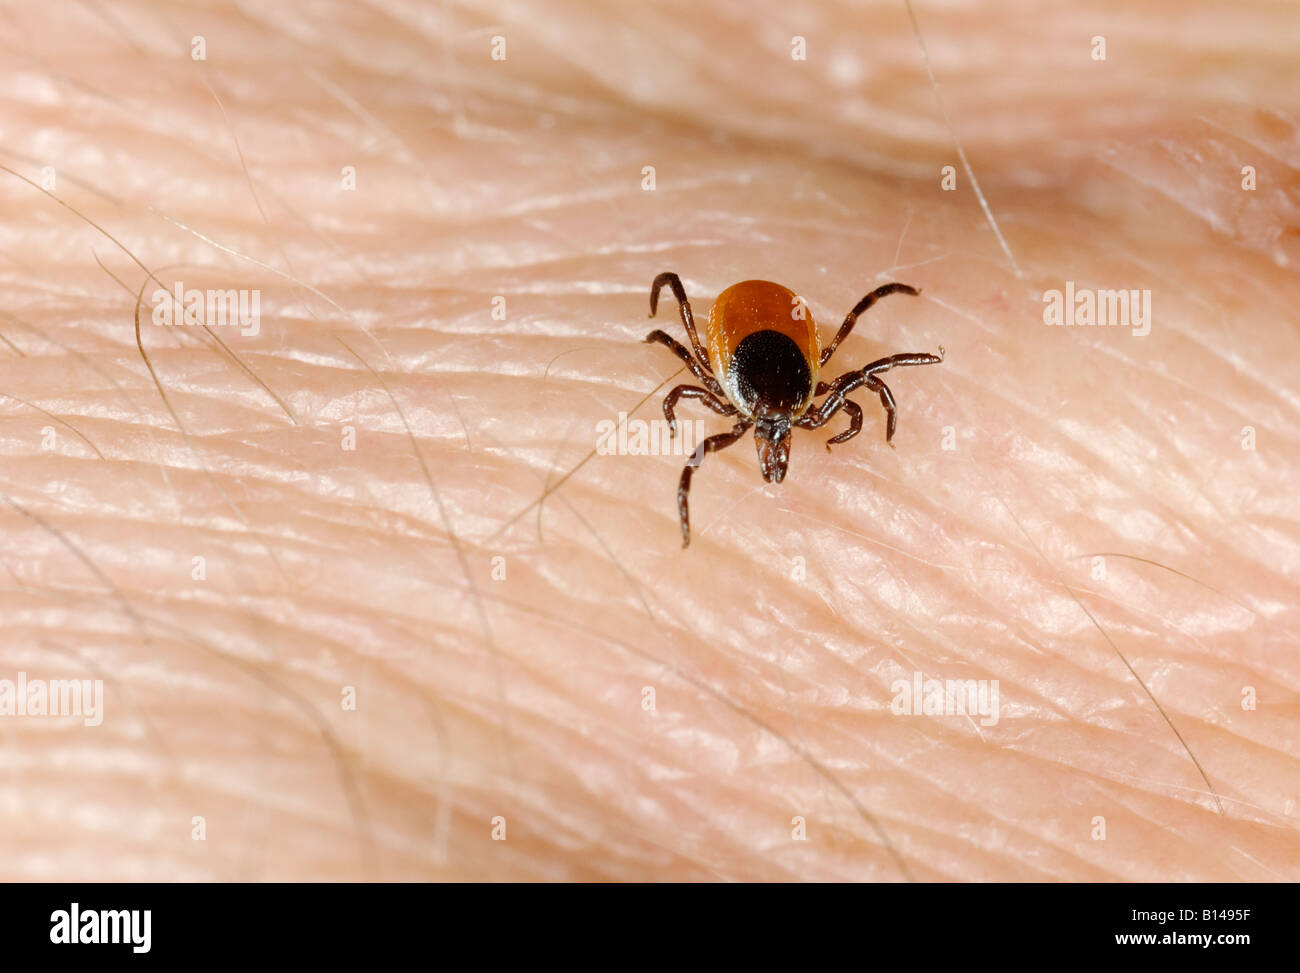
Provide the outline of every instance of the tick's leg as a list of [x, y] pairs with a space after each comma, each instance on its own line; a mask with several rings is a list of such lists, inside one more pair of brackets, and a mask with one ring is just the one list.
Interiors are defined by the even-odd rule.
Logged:
[[892, 282], [880, 287], [864, 296], [847, 315], [839, 331], [831, 342], [822, 352], [820, 362], [822, 366], [826, 364], [842, 340], [847, 337], [852, 330], [859, 315], [863, 313], [880, 298], [898, 292], [906, 293], [914, 296], [920, 294], [919, 290], [908, 285]]
[[[894, 367], [921, 365], [941, 363], [944, 359], [944, 350], [941, 345], [939, 355], [924, 353], [904, 353], [877, 360], [861, 369], [845, 373], [827, 387], [830, 397], [821, 404], [823, 410], [835, 400], [843, 397], [856, 389], [869, 384], [870, 376], [887, 371]], [[824, 383], [819, 383], [819, 392]]]
[[678, 492], [678, 504], [684, 548], [690, 544], [688, 497], [692, 475], [695, 468], [699, 466], [706, 454], [728, 447], [740, 439], [750, 427], [751, 423], [744, 421], [735, 424], [730, 432], [715, 435], [707, 438], [702, 441], [682, 471]]
[[718, 415], [729, 416], [736, 415], [738, 410], [728, 402], [719, 399], [706, 389], [694, 386], [681, 385], [674, 388], [668, 393], [663, 402], [663, 411], [670, 427], [670, 435], [676, 437], [677, 427], [674, 409], [680, 398], [697, 399]]
[[898, 366], [923, 365], [943, 362], [943, 347], [938, 355], [923, 353], [905, 353], [878, 360], [859, 370], [843, 374], [828, 386], [828, 395], [816, 412], [807, 414], [797, 424], [804, 428], [818, 428], [831, 418], [838, 410], [849, 406], [846, 396], [857, 389], [864, 386], [879, 393], [883, 405], [887, 414], [887, 440], [892, 446], [892, 438], [896, 424], [896, 404], [888, 387], [874, 375]]
[[673, 272], [663, 272], [654, 279], [650, 296], [650, 317], [655, 316], [660, 289], [666, 284], [670, 287], [678, 303], [682, 320], [694, 350], [704, 368], [711, 373], [707, 354], [700, 341], [696, 329], [690, 304], [678, 275]]
[[850, 415], [850, 428], [828, 439], [825, 446], [829, 452], [832, 445], [848, 441], [859, 433], [863, 426], [863, 411], [857, 403], [845, 399], [843, 409]]
[[670, 349], [714, 395], [723, 399], [726, 395], [711, 373], [705, 370], [701, 365], [691, 354], [689, 350], [662, 330], [655, 330], [648, 334], [644, 340], [649, 343], [659, 343]]
[[818, 406], [811, 409], [792, 424], [797, 427], [807, 429], [817, 429], [823, 426], [836, 414], [849, 403], [844, 394], [836, 392], [834, 387], [819, 383], [817, 394], [823, 394], [823, 390], [835, 392]]
[[861, 372], [866, 376], [887, 371], [894, 367], [920, 365], [940, 363], [944, 361], [944, 350], [941, 345], [937, 355], [926, 353], [902, 353], [878, 360], [864, 367]]
[[887, 421], [886, 438], [887, 444], [893, 447], [892, 438], [896, 429], [897, 415], [896, 404], [891, 391], [885, 383], [874, 376], [869, 376], [865, 384], [867, 388], [878, 392], [882, 405], [886, 412]]

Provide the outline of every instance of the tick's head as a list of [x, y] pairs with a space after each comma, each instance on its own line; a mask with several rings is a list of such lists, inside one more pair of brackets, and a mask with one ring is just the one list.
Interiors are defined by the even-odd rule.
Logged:
[[778, 416], [759, 419], [755, 427], [755, 439], [761, 472], [766, 481], [779, 483], [785, 478], [789, 462], [791, 423], [790, 416]]

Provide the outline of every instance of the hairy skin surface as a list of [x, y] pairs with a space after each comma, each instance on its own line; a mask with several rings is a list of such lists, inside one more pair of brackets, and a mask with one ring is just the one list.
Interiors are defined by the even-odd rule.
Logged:
[[[904, 6], [716, 3], [395, 3], [11, 6], [0, 28], [0, 375], [0, 677], [104, 679], [104, 722], [0, 717], [0, 875], [7, 879], [1300, 880], [1298, 574], [1300, 152], [1290, 4], [973, 3], [915, 10], [953, 124], [1022, 277], [997, 241], [961, 164]], [[876, 395], [861, 389], [864, 433], [828, 454], [821, 445], [848, 422], [795, 434], [786, 482], [764, 484], [747, 442], [707, 458], [693, 481], [691, 548], [681, 551], [674, 498], [682, 456], [595, 455], [597, 424], [621, 413], [656, 420], [663, 393], [691, 378], [667, 350], [640, 341], [656, 325], [685, 340], [671, 299], [646, 320], [649, 281], [676, 269], [701, 321], [718, 292], [747, 277], [779, 281], [805, 297], [827, 341], [859, 296], [890, 279], [923, 289], [872, 307], [826, 369], [827, 380], [890, 352], [947, 350], [944, 364], [890, 372], [900, 420], [892, 451]], [[175, 285], [260, 291], [260, 332], [152, 325], [153, 291]], [[1046, 327], [1042, 293], [1065, 286], [1151, 289], [1151, 330]], [[1000, 720], [892, 713], [893, 685], [925, 678], [999, 680]], [[686, 400], [678, 416], [721, 432], [732, 423]]]

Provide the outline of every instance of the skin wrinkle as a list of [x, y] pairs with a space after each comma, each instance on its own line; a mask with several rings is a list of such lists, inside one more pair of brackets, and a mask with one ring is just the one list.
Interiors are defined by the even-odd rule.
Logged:
[[[0, 586], [0, 677], [111, 673], [101, 728], [1, 717], [0, 840], [8, 878], [257, 879], [1297, 879], [1296, 720], [1295, 312], [1300, 156], [1284, 7], [1177, 7], [1178, 47], [1167, 46], [1169, 10], [1071, 5], [915, 9], [954, 126], [1026, 280], [1016, 281], [963, 175], [901, 3], [752, 11], [752, 4], [530, 5], [498, 0], [485, 5], [277, 8], [70, 7], [0, 25], [5, 130], [0, 223], [0, 428], [5, 494], [87, 554], [107, 586], [10, 505], [0, 520], [9, 585]], [[650, 278], [679, 272], [700, 321], [725, 286], [750, 277], [775, 279], [806, 297], [827, 341], [858, 296], [892, 278], [923, 288], [920, 300], [871, 309], [831, 363], [847, 369], [894, 351], [948, 349], [945, 364], [888, 376], [900, 408], [895, 452], [871, 393], [861, 436], [827, 454], [821, 443], [843, 426], [796, 434], [786, 483], [763, 484], [745, 444], [707, 458], [692, 487], [693, 546], [679, 551], [673, 496], [683, 457], [603, 456], [592, 448], [600, 419], [657, 419], [663, 392], [686, 379], [671, 354], [643, 345]], [[157, 281], [262, 290], [261, 333], [215, 329], [252, 374], [218, 351], [141, 321], [142, 337], [191, 444], [186, 446], [136, 350], [131, 321], [139, 270], [39, 187], [45, 164], [58, 172], [52, 195], [100, 225]], [[1044, 327], [1041, 294], [1070, 278], [1081, 286], [1153, 288], [1153, 332]], [[891, 715], [891, 683], [918, 669], [928, 677], [1000, 679], [1001, 721]], [[679, 417], [719, 432], [728, 422], [684, 401]], [[1183, 748], [1119, 657], [1128, 660], [1186, 740]], [[958, 165], [958, 191], [939, 190], [941, 166]], [[1241, 192], [1241, 165], [1258, 167], [1259, 190]], [[808, 61], [790, 60], [792, 35], [808, 37]], [[206, 36], [208, 61], [189, 60], [192, 35]], [[1096, 33], [1109, 41], [1106, 63], [1087, 56]], [[492, 35], [507, 36], [508, 60], [490, 60]], [[357, 712], [339, 708], [342, 686], [358, 688]], [[493, 816], [507, 818], [509, 841], [491, 842]], [[1240, 449], [1242, 425], [1256, 427], [1258, 451]], [[207, 818], [207, 841], [190, 841], [193, 815]], [[807, 819], [808, 841], [789, 840], [794, 816]], [[357, 190], [338, 189], [345, 165], [357, 167]], [[193, 556], [207, 557], [207, 581], [191, 580]]]

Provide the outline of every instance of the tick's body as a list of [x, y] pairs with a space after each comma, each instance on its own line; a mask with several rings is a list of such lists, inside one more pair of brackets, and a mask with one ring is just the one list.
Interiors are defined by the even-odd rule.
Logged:
[[750, 280], [733, 285], [719, 295], [710, 312], [706, 329], [709, 362], [729, 401], [747, 418], [756, 420], [766, 413], [781, 411], [796, 419], [803, 414], [812, 400], [820, 365], [820, 341], [811, 315], [793, 292], [773, 282]]
[[[688, 494], [692, 474], [704, 455], [735, 443], [753, 426], [763, 478], [780, 483], [787, 471], [791, 427], [819, 428], [842, 408], [850, 415], [850, 428], [826, 441], [828, 446], [851, 439], [862, 429], [862, 409], [845, 396], [862, 385], [878, 393], [887, 414], [887, 443], [892, 439], [896, 422], [895, 403], [888, 387], [874, 375], [894, 367], [942, 362], [942, 347], [938, 356], [923, 353], [894, 355], [845, 374], [829, 384], [818, 381], [821, 368], [852, 329], [857, 317], [879, 298], [895, 292], [920, 293], [906, 284], [889, 283], [864, 296], [848, 315], [832, 342], [823, 351], [811, 312], [791, 290], [773, 282], [749, 280], [726, 289], [713, 304], [706, 327], [707, 350], [701, 346], [689, 303], [677, 274], [669, 272], [656, 277], [651, 290], [651, 316], [655, 315], [660, 289], [668, 284], [676, 297], [695, 355], [660, 329], [649, 334], [646, 340], [667, 345], [705, 386], [677, 385], [666, 397], [662, 408], [674, 435], [676, 428], [674, 407], [681, 398], [694, 398], [722, 416], [740, 416], [731, 431], [704, 439], [684, 469], [679, 486], [678, 501], [684, 546], [689, 544]], [[811, 407], [814, 396], [829, 394], [819, 407]]]

